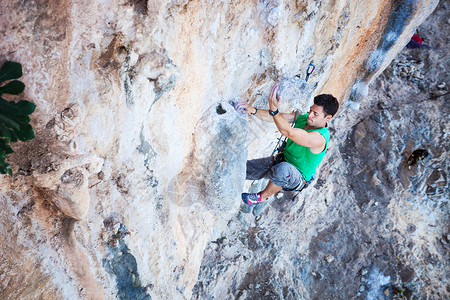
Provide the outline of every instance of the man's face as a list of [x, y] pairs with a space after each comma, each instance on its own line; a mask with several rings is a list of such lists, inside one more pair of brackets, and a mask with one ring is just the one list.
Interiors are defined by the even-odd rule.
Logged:
[[319, 106], [315, 104], [314, 104], [310, 107], [310, 111], [308, 115], [307, 121], [307, 125], [314, 127], [323, 127], [327, 124], [325, 123], [333, 117], [330, 115], [325, 116], [325, 114], [322, 106]]

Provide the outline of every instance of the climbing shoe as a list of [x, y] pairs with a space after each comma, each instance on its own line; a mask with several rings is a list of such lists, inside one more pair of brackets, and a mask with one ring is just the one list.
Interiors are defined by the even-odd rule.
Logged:
[[243, 202], [248, 205], [253, 205], [259, 203], [263, 200], [260, 193], [243, 193], [241, 194], [242, 200]]

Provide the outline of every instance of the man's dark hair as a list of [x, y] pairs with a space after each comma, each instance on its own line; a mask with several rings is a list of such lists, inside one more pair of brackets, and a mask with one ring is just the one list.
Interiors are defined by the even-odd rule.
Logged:
[[339, 103], [335, 97], [330, 94], [321, 94], [314, 97], [314, 104], [319, 105], [317, 106], [322, 106], [325, 114], [325, 116], [330, 115], [334, 116], [338, 110], [339, 108]]

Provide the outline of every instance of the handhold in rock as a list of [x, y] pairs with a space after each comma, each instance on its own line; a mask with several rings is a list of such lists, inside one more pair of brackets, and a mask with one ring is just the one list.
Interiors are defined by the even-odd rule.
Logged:
[[447, 94], [447, 91], [445, 90], [434, 90], [430, 92], [433, 97], [439, 97]]
[[326, 262], [330, 263], [334, 261], [334, 257], [330, 254], [328, 254], [324, 257], [325, 261], [328, 261]]
[[428, 151], [424, 149], [415, 149], [409, 157], [407, 161], [407, 163], [410, 167], [411, 166], [415, 164], [419, 161], [424, 159], [425, 158], [429, 155]]
[[216, 110], [217, 114], [225, 114], [227, 111], [223, 108], [221, 104], [219, 103], [217, 107], [216, 106]]
[[446, 85], [446, 82], [443, 82], [439, 84], [436, 86], [440, 89], [444, 89]]

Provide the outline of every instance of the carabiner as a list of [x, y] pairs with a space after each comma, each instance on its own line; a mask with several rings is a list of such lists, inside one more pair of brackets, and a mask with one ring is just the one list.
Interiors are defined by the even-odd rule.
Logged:
[[307, 82], [310, 75], [314, 72], [315, 68], [314, 64], [311, 62], [308, 67], [306, 72], [306, 76], [305, 81]]

